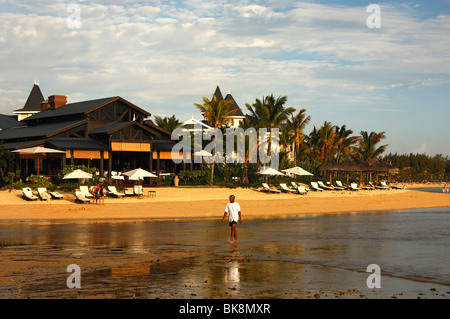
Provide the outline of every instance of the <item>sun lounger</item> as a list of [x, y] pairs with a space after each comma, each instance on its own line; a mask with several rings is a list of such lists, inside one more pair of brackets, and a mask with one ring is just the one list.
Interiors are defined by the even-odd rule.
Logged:
[[358, 191], [360, 190], [357, 184], [358, 183], [351, 183], [350, 186], [350, 190], [354, 191]]
[[[380, 185], [375, 185], [373, 186], [377, 189], [387, 190], [391, 188], [385, 184], [384, 182], [380, 182]], [[384, 183], [384, 185], [382, 184]]]
[[302, 195], [306, 195], [308, 192], [308, 190], [303, 186], [298, 186], [297, 191], [298, 193]]
[[325, 190], [319, 187], [317, 182], [310, 182], [311, 188], [312, 190], [317, 191], [322, 191]]
[[22, 198], [29, 200], [36, 200], [40, 198], [34, 195], [29, 187], [24, 187], [26, 188], [22, 188], [23, 194]]
[[333, 187], [336, 189], [341, 190], [345, 190], [348, 188], [344, 187], [344, 186], [341, 182], [341, 181], [336, 180], [336, 186]]
[[296, 192], [296, 190], [288, 188], [288, 186], [284, 183], [280, 183], [280, 188], [282, 192], [291, 193]]
[[89, 191], [88, 186], [80, 186], [80, 192], [87, 198], [93, 198], [94, 196]]
[[85, 197], [84, 193], [83, 193], [80, 191], [76, 191], [75, 194], [76, 197], [75, 202], [78, 203], [90, 203], [90, 199]]
[[37, 188], [39, 198], [42, 200], [50, 200], [51, 197], [49, 193], [48, 193], [46, 188]]
[[281, 193], [281, 191], [274, 189], [273, 189], [266, 183], [262, 183], [263, 189], [264, 192], [268, 192]]
[[123, 193], [119, 193], [117, 190], [115, 186], [108, 186], [109, 193], [107, 194], [117, 198], [122, 198], [126, 195]]
[[383, 187], [387, 189], [391, 189], [391, 186], [387, 185], [386, 182], [381, 181], [380, 183], [381, 187]]
[[332, 185], [331, 187], [326, 185], [321, 181], [318, 181], [317, 183], [319, 188], [321, 188], [325, 190], [333, 190], [333, 189]]
[[137, 196], [143, 196], [143, 190], [142, 185], [134, 185], [134, 194]]
[[64, 196], [61, 193], [57, 192], [50, 192], [50, 194], [53, 200], [54, 199], [63, 199]]
[[125, 189], [124, 192], [125, 196], [134, 196], [135, 194], [134, 195], [134, 190]]
[[367, 190], [374, 190], [375, 188], [374, 187], [369, 185], [370, 186], [360, 186], [360, 189]]

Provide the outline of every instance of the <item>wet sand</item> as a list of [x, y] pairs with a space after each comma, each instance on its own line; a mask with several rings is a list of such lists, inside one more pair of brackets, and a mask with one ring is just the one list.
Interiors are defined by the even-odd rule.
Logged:
[[[199, 232], [194, 223], [207, 221], [219, 223], [229, 194], [234, 194], [242, 209], [244, 223], [248, 220], [266, 220], [276, 218], [294, 218], [300, 216], [318, 217], [328, 214], [340, 214], [352, 216], [358, 212], [389, 212], [393, 210], [429, 207], [450, 207], [450, 195], [409, 190], [395, 190], [310, 192], [305, 196], [294, 194], [266, 194], [256, 190], [237, 188], [173, 187], [167, 188], [145, 189], [143, 198], [105, 199], [105, 205], [75, 204], [73, 194], [64, 194], [65, 200], [29, 202], [21, 199], [21, 191], [0, 191], [0, 228], [5, 229], [21, 227], [24, 235], [42, 226], [43, 237], [33, 235], [29, 242], [22, 240], [2, 243], [0, 261], [2, 268], [0, 272], [0, 297], [5, 298], [282, 298], [290, 299], [302, 298], [450, 298], [450, 288], [445, 285], [425, 283], [399, 278], [391, 278], [384, 282], [386, 288], [382, 293], [345, 284], [357, 281], [364, 283], [369, 274], [320, 265], [292, 263], [276, 259], [279, 252], [273, 250], [267, 259], [255, 258], [253, 248], [245, 249], [245, 231], [243, 243], [229, 245], [226, 226], [220, 232], [222, 237], [213, 239], [220, 251], [205, 252], [203, 245], [212, 238], [201, 238], [196, 242], [181, 249], [173, 243], [173, 239], [156, 238], [153, 242], [138, 245], [122, 243], [126, 238], [105, 239], [99, 230], [103, 226], [133, 227], [147, 222], [159, 224], [164, 228], [167, 222], [180, 223], [191, 232], [186, 235], [189, 239]], [[83, 290], [71, 290], [64, 285], [67, 277], [66, 266], [73, 263], [83, 263]], [[74, 238], [83, 237], [84, 233], [93, 238], [88, 244], [82, 244], [76, 239], [66, 242], [67, 237], [49, 240], [57, 236], [45, 227], [64, 227], [82, 227]], [[265, 273], [269, 275], [275, 271], [284, 274], [268, 287], [258, 284]], [[156, 190], [157, 197], [147, 197], [147, 190]], [[271, 242], [261, 243], [264, 249], [271, 249]], [[178, 237], [177, 231], [166, 236]], [[116, 233], [109, 229], [106, 236]], [[136, 231], [130, 231], [129, 236], [133, 237]], [[205, 274], [205, 263], [210, 271]], [[163, 228], [160, 234], [167, 235]]]

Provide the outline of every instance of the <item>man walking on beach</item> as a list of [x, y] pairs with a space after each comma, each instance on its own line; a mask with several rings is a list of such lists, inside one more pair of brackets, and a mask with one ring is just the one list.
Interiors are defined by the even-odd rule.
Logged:
[[223, 216], [222, 221], [223, 222], [228, 213], [229, 215], [229, 225], [231, 228], [231, 236], [229, 242], [231, 243], [234, 237], [236, 244], [238, 241], [237, 237], [236, 226], [237, 222], [242, 223], [241, 216], [240, 205], [236, 202], [235, 201], [235, 196], [230, 194], [229, 199], [229, 204], [228, 202], [225, 208], [225, 212]]

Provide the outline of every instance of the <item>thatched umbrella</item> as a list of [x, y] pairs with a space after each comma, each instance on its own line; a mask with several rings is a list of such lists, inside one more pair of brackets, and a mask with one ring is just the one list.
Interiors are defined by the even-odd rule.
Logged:
[[349, 182], [349, 173], [352, 172], [360, 172], [367, 171], [368, 167], [368, 165], [364, 163], [357, 163], [353, 161], [349, 160], [347, 160], [345, 161], [339, 165], [339, 171], [342, 171], [347, 173], [347, 185]]
[[325, 162], [318, 167], [318, 170], [330, 172], [330, 185], [331, 183], [332, 177], [331, 172], [334, 171], [339, 171], [340, 166], [339, 165], [336, 161], [332, 160], [329, 160]]

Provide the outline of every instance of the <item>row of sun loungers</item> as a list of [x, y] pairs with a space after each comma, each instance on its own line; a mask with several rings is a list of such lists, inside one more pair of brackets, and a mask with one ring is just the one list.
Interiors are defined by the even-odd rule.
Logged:
[[401, 187], [391, 186], [388, 185], [384, 182], [380, 182], [380, 185], [374, 185], [373, 183], [369, 182], [367, 186], [363, 186], [359, 187], [357, 183], [351, 183], [348, 185], [344, 184], [340, 181], [336, 181], [336, 185], [330, 185], [330, 183], [324, 184], [322, 181], [310, 182], [310, 186], [309, 189], [303, 186], [297, 186], [295, 182], [291, 182], [292, 187], [288, 187], [286, 183], [280, 183], [280, 189], [275, 189], [271, 187], [266, 183], [262, 183], [263, 189], [261, 191], [271, 193], [291, 193], [306, 194], [309, 190], [316, 191], [320, 192], [328, 190], [348, 190], [353, 191], [382, 189], [380, 190], [397, 189], [401, 189]]
[[[58, 192], [48, 192], [46, 188], [37, 188], [38, 194], [36, 195], [33, 193], [30, 187], [26, 187], [22, 189], [23, 196], [24, 199], [32, 201], [37, 200], [64, 199], [63, 195]], [[143, 196], [143, 189], [142, 185], [135, 185], [132, 190], [125, 190], [125, 193], [118, 192], [115, 186], [109, 186], [105, 195], [117, 198], [122, 198], [126, 196]], [[88, 186], [80, 186], [80, 190], [75, 192], [75, 203], [90, 203], [94, 196], [92, 193], [92, 186], [89, 190]]]
[[38, 193], [37, 195], [33, 194], [33, 193], [30, 187], [26, 187], [22, 189], [23, 194], [22, 197], [27, 200], [35, 200], [42, 199], [40, 200], [59, 199], [63, 199], [63, 195], [58, 192], [48, 192], [46, 188], [39, 188], [37, 189]]

